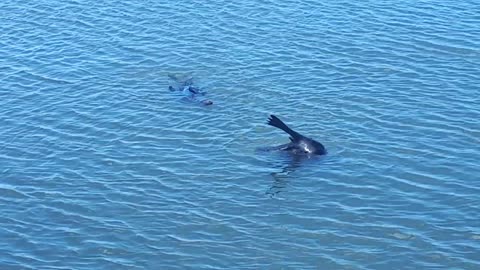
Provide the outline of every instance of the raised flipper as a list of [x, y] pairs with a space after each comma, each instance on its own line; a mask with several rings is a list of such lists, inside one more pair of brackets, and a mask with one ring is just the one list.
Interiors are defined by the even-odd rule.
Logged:
[[274, 115], [270, 115], [270, 117], [267, 123], [267, 124], [275, 127], [280, 129], [284, 131], [290, 135], [290, 139], [292, 142], [300, 140], [303, 136], [300, 134], [296, 132], [291, 129], [283, 122], [277, 117]]

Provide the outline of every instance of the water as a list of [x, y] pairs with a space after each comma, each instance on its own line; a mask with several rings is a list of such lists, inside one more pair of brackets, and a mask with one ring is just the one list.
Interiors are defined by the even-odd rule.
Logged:
[[[480, 20], [477, 1], [265, 1], [187, 1], [164, 3], [157, 1], [12, 1], [0, 2], [0, 209], [0, 269], [480, 269], [480, 97]], [[265, 124], [269, 114], [275, 114], [296, 130], [325, 144], [330, 153], [325, 157], [299, 161], [280, 153], [255, 153], [255, 147], [279, 145], [288, 141], [287, 135]], [[168, 73], [185, 74], [192, 72], [215, 105], [205, 107], [185, 102], [168, 90]]]

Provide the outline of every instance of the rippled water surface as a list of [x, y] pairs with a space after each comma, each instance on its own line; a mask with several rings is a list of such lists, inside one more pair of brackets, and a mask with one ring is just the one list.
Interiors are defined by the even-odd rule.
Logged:
[[[478, 1], [251, 1], [120, 1], [56, 0], [24, 1], [1, 1], [0, 7], [0, 269], [480, 269], [480, 17]], [[256, 152], [257, 147], [278, 145], [288, 141], [288, 135], [265, 124], [269, 114], [274, 114], [302, 133], [323, 142], [330, 152], [325, 157], [300, 160], [278, 152]], [[168, 74], [192, 74], [197, 85], [207, 90], [214, 106], [199, 106], [168, 91]]]

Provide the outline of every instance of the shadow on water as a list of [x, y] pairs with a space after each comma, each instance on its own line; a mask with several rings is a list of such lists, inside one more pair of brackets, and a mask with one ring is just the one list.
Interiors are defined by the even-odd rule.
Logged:
[[285, 191], [288, 185], [289, 179], [291, 178], [291, 174], [297, 170], [301, 165], [301, 158], [293, 157], [288, 157], [290, 160], [283, 164], [280, 171], [270, 173], [273, 179], [271, 186], [266, 190], [265, 194], [272, 198], [276, 196]]
[[284, 159], [284, 163], [280, 166], [280, 171], [270, 173], [273, 179], [271, 186], [266, 190], [265, 194], [272, 198], [277, 197], [280, 193], [285, 192], [291, 179], [295, 178], [294, 173], [295, 172], [302, 167], [305, 167], [313, 164], [312, 162], [318, 163], [322, 158], [318, 156], [301, 156], [283, 153]]

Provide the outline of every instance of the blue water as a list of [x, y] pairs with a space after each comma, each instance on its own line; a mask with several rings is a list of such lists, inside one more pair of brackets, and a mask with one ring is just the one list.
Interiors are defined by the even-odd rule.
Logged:
[[[0, 1], [0, 269], [476, 269], [480, 269], [480, 21], [478, 1], [278, 1], [167, 1], [26, 1]], [[296, 130], [323, 143], [330, 152], [324, 157], [299, 161], [281, 153], [257, 153], [255, 148], [287, 143], [288, 135], [265, 124], [269, 114], [275, 114]], [[213, 107], [186, 102], [168, 90], [168, 74], [193, 74], [196, 84], [207, 90]]]

